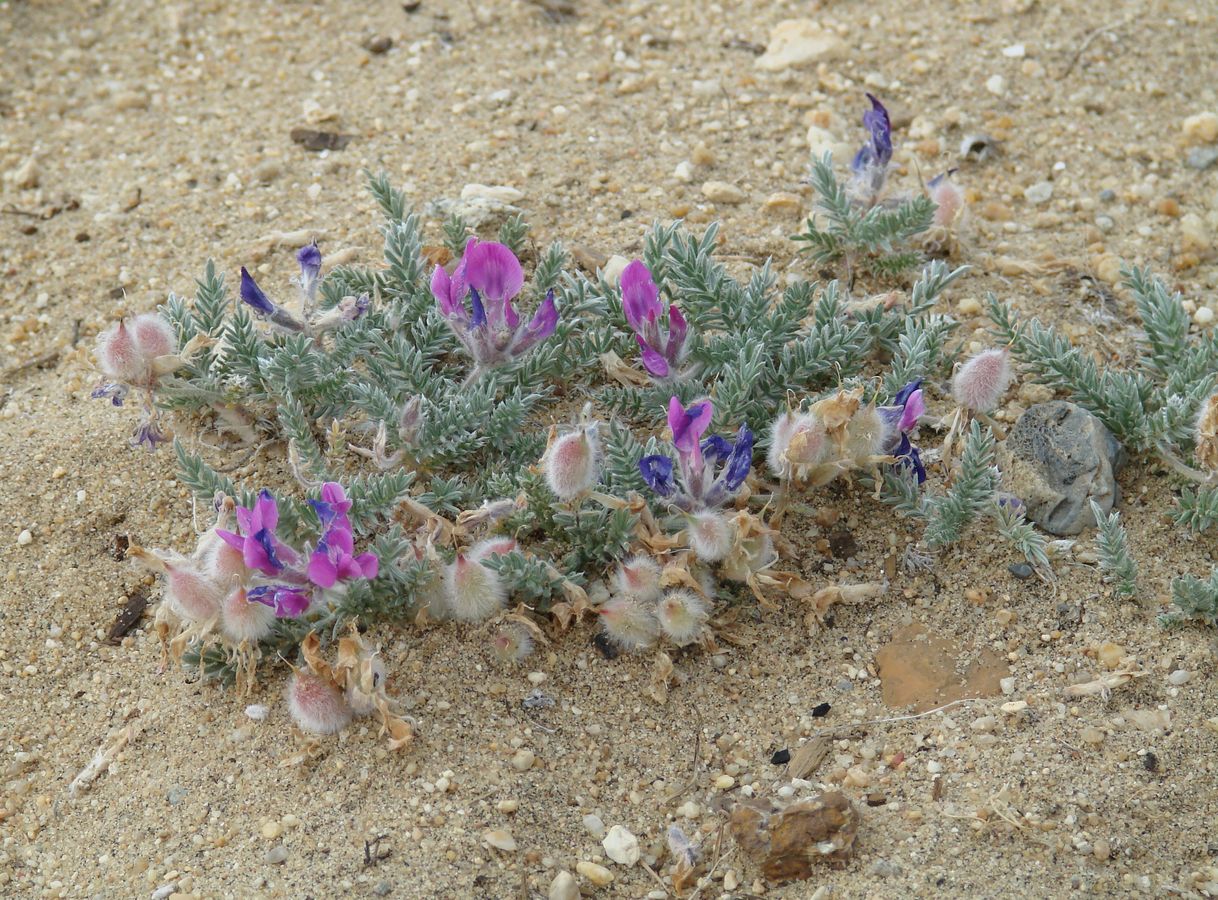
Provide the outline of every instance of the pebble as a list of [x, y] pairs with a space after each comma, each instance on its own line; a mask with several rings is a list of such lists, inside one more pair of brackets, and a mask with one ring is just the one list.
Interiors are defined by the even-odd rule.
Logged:
[[1206, 306], [1202, 306], [1197, 309], [1193, 316], [1195, 322], [1200, 326], [1206, 326], [1212, 323], [1215, 317], [1212, 309]]
[[9, 174], [9, 179], [17, 189], [31, 189], [38, 186], [40, 179], [40, 172], [37, 162], [34, 157], [30, 157]]
[[1196, 213], [1190, 212], [1181, 218], [1180, 222], [1181, 238], [1181, 249], [1186, 252], [1192, 251], [1199, 253], [1207, 252], [1211, 245], [1211, 239], [1204, 221]]
[[496, 849], [506, 852], [515, 852], [517, 849], [517, 845], [510, 831], [503, 829], [495, 829], [483, 833], [483, 839], [487, 844]]
[[1218, 142], [1218, 113], [1207, 111], [1187, 117], [1183, 123], [1183, 134], [1186, 139], [1194, 142], [1209, 143]]
[[391, 37], [380, 35], [372, 38], [366, 42], [365, 47], [372, 55], [380, 55], [386, 53], [393, 45], [393, 41]]
[[527, 676], [528, 681], [535, 686], [539, 686], [547, 680], [547, 674], [539, 671], [529, 672]]
[[1096, 525], [1089, 501], [1094, 500], [1105, 514], [1115, 506], [1119, 490], [1115, 478], [1124, 456], [1121, 446], [1099, 419], [1083, 408], [1067, 401], [1051, 401], [1033, 405], [1020, 416], [1001, 449], [999, 462], [1005, 488], [1024, 502], [1029, 519], [1049, 533], [1060, 536], [1073, 535]]
[[735, 778], [727, 774], [723, 774], [714, 779], [714, 786], [720, 790], [730, 790], [735, 784]]
[[592, 837], [598, 840], [602, 839], [606, 833], [606, 829], [604, 824], [600, 817], [595, 814], [586, 814], [582, 820], [582, 824]]
[[1014, 677], [1010, 676], [999, 680], [1001, 692], [1005, 695], [1011, 695], [1014, 693], [1016, 681]]
[[1170, 673], [1167, 679], [1170, 684], [1177, 686], [1187, 683], [1191, 678], [1191, 672], [1181, 669], [1177, 669]]
[[1052, 198], [1054, 187], [1051, 182], [1043, 181], [1029, 186], [1024, 191], [1024, 197], [1028, 202], [1036, 204], [1042, 204], [1047, 202]]
[[519, 801], [515, 799], [505, 799], [497, 802], [496, 807], [499, 812], [507, 814], [515, 813], [519, 807]]
[[803, 206], [801, 198], [795, 194], [787, 192], [775, 192], [768, 197], [762, 207], [762, 213], [772, 217], [799, 217], [802, 212]]
[[705, 143], [698, 143], [692, 152], [691, 156], [691, 160], [694, 165], [704, 167], [710, 167], [715, 165], [717, 161], [716, 156]]
[[519, 749], [513, 756], [511, 760], [511, 764], [513, 768], [520, 772], [525, 772], [532, 768], [536, 759], [535, 755], [531, 750], [525, 749]]
[[701, 189], [703, 195], [712, 202], [729, 205], [737, 205], [744, 202], [747, 198], [745, 192], [735, 185], [728, 182], [711, 180], [704, 183]]
[[691, 800], [686, 802], [678, 808], [677, 813], [684, 818], [693, 820], [698, 818], [701, 813], [701, 808], [697, 802]]
[[1099, 197], [1100, 201], [1106, 203], [1111, 203], [1115, 201], [1117, 197], [1116, 193], [1111, 189], [1105, 189], [1100, 192]]
[[1080, 737], [1083, 742], [1096, 747], [1104, 742], [1104, 733], [1093, 726], [1085, 726], [1080, 733]]
[[462, 188], [460, 196], [463, 200], [478, 198], [504, 203], [511, 204], [523, 199], [525, 195], [519, 190], [509, 186], [497, 185], [485, 185], [474, 183], [469, 183]]
[[693, 168], [691, 162], [687, 160], [682, 160], [676, 167], [673, 174], [677, 179], [683, 183], [691, 183], [694, 178]]
[[1216, 162], [1218, 162], [1218, 146], [1203, 146], [1191, 148], [1186, 157], [1185, 162], [1186, 166], [1198, 170], [1205, 170]]
[[1032, 577], [1034, 573], [1033, 567], [1029, 564], [1025, 562], [1022, 562], [1009, 565], [1009, 570], [1013, 576], [1021, 580], [1026, 580]]
[[602, 270], [602, 274], [606, 282], [612, 285], [618, 285], [625, 268], [630, 264], [630, 259], [621, 255], [616, 254], [609, 257]]
[[284, 863], [288, 857], [288, 852], [286, 847], [282, 844], [278, 844], [268, 850], [265, 856], [265, 862], [270, 865], [276, 865]]
[[1098, 861], [1107, 861], [1111, 853], [1111, 848], [1108, 840], [1101, 838], [1096, 840], [1092, 846], [1092, 855]]
[[1003, 704], [1000, 708], [1004, 714], [1013, 715], [1027, 709], [1029, 704], [1025, 701], [1019, 700], [1017, 701], [1011, 701]]
[[1017, 43], [1003, 48], [1001, 52], [1004, 57], [1013, 59], [1017, 59], [1025, 57], [1026, 53], [1025, 45], [1021, 43]]
[[261, 833], [264, 838], [271, 840], [279, 838], [284, 833], [284, 827], [280, 822], [276, 821], [264, 823], [261, 829]]
[[377, 896], [387, 896], [393, 892], [393, 884], [386, 880], [382, 880], [375, 885], [372, 889], [372, 893]]
[[1113, 218], [1105, 214], [1100, 214], [1095, 217], [1095, 224], [1103, 233], [1111, 232], [1115, 226], [1115, 222]]
[[576, 872], [586, 878], [595, 885], [603, 887], [611, 883], [614, 879], [613, 873], [605, 867], [589, 861], [579, 861], [576, 866]]
[[580, 891], [577, 879], [569, 871], [563, 870], [556, 875], [551, 883], [547, 894], [548, 900], [580, 900]]
[[772, 29], [765, 53], [757, 58], [755, 65], [761, 70], [774, 72], [813, 65], [821, 61], [838, 58], [846, 54], [847, 47], [844, 41], [833, 32], [822, 27], [818, 22], [808, 19], [793, 19], [780, 22]]
[[1002, 96], [1006, 91], [1006, 81], [1004, 77], [996, 74], [986, 80], [985, 85], [987, 91], [997, 96]]
[[17, 538], [17, 544], [20, 546], [26, 546], [33, 542], [33, 535], [29, 529], [24, 529], [19, 534]]
[[998, 726], [998, 721], [996, 717], [992, 716], [985, 716], [977, 719], [972, 722], [970, 727], [975, 732], [984, 733], [993, 731]]
[[638, 840], [634, 834], [621, 825], [613, 825], [602, 841], [602, 845], [609, 859], [618, 864], [629, 867], [634, 866], [639, 861], [641, 853]]

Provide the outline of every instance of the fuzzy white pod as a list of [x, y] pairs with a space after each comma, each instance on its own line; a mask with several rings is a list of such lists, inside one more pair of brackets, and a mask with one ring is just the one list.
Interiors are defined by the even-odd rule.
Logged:
[[204, 622], [220, 613], [225, 591], [222, 583], [198, 571], [190, 564], [171, 563], [166, 564], [164, 599], [170, 608], [179, 618], [194, 622]]
[[952, 396], [963, 407], [974, 412], [988, 413], [994, 409], [1009, 386], [1013, 376], [1007, 348], [984, 350], [964, 364], [956, 373], [952, 381]]
[[445, 568], [444, 581], [445, 595], [448, 609], [453, 618], [471, 622], [485, 620], [502, 608], [506, 599], [506, 590], [498, 574], [481, 563], [470, 559], [459, 553], [455, 561]]
[[492, 639], [491, 644], [492, 652], [501, 663], [516, 662], [521, 662], [532, 653], [534, 645], [532, 637], [521, 625], [508, 625], [499, 630]]
[[688, 516], [687, 534], [690, 547], [701, 562], [717, 562], [725, 558], [731, 550], [734, 536], [732, 526], [720, 512], [706, 510]]
[[647, 556], [637, 554], [619, 565], [614, 574], [613, 582], [617, 594], [635, 599], [643, 603], [655, 602], [661, 595], [661, 568], [658, 562]]
[[228, 593], [221, 604], [220, 613], [220, 629], [222, 634], [236, 645], [245, 642], [254, 644], [269, 636], [273, 628], [275, 617], [274, 610], [267, 605], [248, 600], [244, 587], [237, 587]]
[[331, 683], [310, 672], [301, 670], [294, 673], [289, 680], [287, 688], [287, 697], [290, 715], [295, 723], [304, 731], [317, 734], [333, 734], [341, 730], [351, 722], [353, 712], [343, 694]]
[[494, 556], [505, 555], [514, 551], [518, 545], [514, 539], [509, 537], [492, 537], [481, 541], [472, 547], [468, 555], [471, 560], [481, 562]]
[[786, 412], [779, 416], [771, 426], [771, 443], [766, 462], [777, 477], [784, 478], [796, 476], [800, 470], [820, 464], [824, 456], [827, 444], [827, 437], [823, 423], [819, 417], [811, 413], [796, 413]]
[[942, 228], [949, 228], [954, 224], [964, 207], [964, 196], [962, 190], [950, 179], [950, 173], [946, 173], [931, 182], [928, 186], [929, 197], [936, 205], [933, 221], [933, 225]]
[[892, 427], [874, 406], [869, 406], [857, 411], [847, 426], [847, 437], [845, 450], [848, 458], [860, 466], [868, 465], [872, 457], [881, 455], [892, 434]]
[[172, 326], [158, 314], [147, 313], [136, 316], [132, 321], [130, 330], [145, 364], [149, 364], [158, 357], [173, 354], [176, 342]]
[[656, 614], [662, 631], [678, 646], [684, 646], [696, 639], [703, 629], [709, 616], [708, 606], [705, 600], [693, 591], [682, 589], [667, 592], [657, 606]]
[[133, 334], [125, 322], [121, 320], [99, 335], [96, 351], [99, 366], [105, 375], [128, 384], [139, 382], [145, 373], [146, 363]]
[[601, 620], [602, 631], [608, 640], [625, 651], [633, 652], [653, 647], [659, 637], [660, 631], [659, 622], [653, 614], [641, 604], [631, 598], [619, 597], [611, 600], [601, 606], [598, 610]]
[[570, 500], [581, 495], [596, 485], [600, 474], [600, 450], [597, 423], [590, 423], [556, 439], [547, 451], [542, 461], [547, 483], [556, 496], [563, 500]]

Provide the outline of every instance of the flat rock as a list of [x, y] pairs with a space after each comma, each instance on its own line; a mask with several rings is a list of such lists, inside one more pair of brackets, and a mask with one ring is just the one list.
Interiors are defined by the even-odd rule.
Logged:
[[1053, 401], [1033, 405], [1021, 415], [1000, 450], [999, 463], [1005, 488], [1023, 501], [1029, 519], [1048, 532], [1057, 535], [1074, 535], [1096, 524], [1088, 502], [1094, 499], [1105, 514], [1112, 509], [1120, 493], [1114, 476], [1125, 458], [1120, 444], [1095, 416], [1075, 404], [1065, 401]]
[[755, 67], [767, 71], [780, 71], [790, 68], [798, 68], [813, 65], [823, 60], [835, 59], [845, 55], [847, 50], [846, 43], [833, 32], [826, 29], [813, 19], [794, 19], [780, 22], [772, 30], [766, 52], [756, 60]]
[[602, 841], [602, 845], [609, 859], [620, 865], [631, 867], [638, 863], [641, 853], [638, 839], [632, 832], [620, 825], [613, 825]]
[[785, 805], [771, 799], [744, 800], [732, 812], [729, 825], [733, 838], [745, 853], [759, 861], [765, 878], [777, 882], [805, 879], [813, 875], [815, 864], [824, 863], [837, 867], [844, 867], [852, 856], [860, 815], [842, 792], [830, 791], [815, 797]]

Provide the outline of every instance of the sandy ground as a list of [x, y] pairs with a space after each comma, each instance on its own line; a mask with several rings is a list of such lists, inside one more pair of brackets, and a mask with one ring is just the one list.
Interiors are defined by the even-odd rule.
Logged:
[[[1085, 561], [1063, 559], [1056, 587], [1011, 577], [1012, 553], [983, 533], [946, 553], [932, 576], [898, 578], [882, 601], [837, 611], [830, 627], [810, 637], [796, 603], [750, 616], [741, 629], [750, 646], [676, 661], [684, 680], [662, 707], [643, 697], [649, 661], [601, 658], [585, 625], [530, 661], [556, 706], [528, 712], [526, 673], [494, 669], [484, 646], [458, 629], [378, 631], [396, 690], [423, 726], [415, 752], [388, 758], [374, 732], [355, 727], [303, 769], [276, 768], [293, 743], [275, 671], [256, 700], [272, 706], [266, 722], [248, 720], [242, 699], [176, 670], [161, 673], [155, 636], [139, 629], [116, 647], [103, 641], [115, 614], [144, 577], [112, 554], [114, 535], [183, 550], [192, 544], [191, 505], [168, 456], [127, 450], [131, 419], [89, 398], [91, 338], [118, 315], [150, 310], [171, 290], [187, 294], [208, 255], [231, 277], [245, 263], [287, 283], [290, 247], [262, 255], [257, 241], [277, 231], [314, 229], [328, 252], [351, 246], [372, 262], [379, 242], [360, 170], [386, 170], [421, 205], [475, 182], [518, 187], [539, 243], [559, 238], [600, 253], [637, 253], [643, 228], [656, 217], [723, 222], [727, 253], [744, 269], [771, 253], [782, 271], [803, 271], [785, 237], [797, 223], [763, 207], [774, 191], [802, 197], [810, 123], [855, 143], [864, 88], [880, 92], [894, 109], [907, 186], [952, 164], [972, 197], [971, 230], [961, 257], [979, 269], [950, 294], [967, 338], [984, 339], [974, 301], [989, 290], [1099, 348], [1096, 313], [1117, 257], [1151, 264], [1198, 303], [1215, 302], [1218, 175], [1185, 167], [1184, 118], [1218, 106], [1211, 72], [1218, 21], [1208, 4], [974, 3], [614, 3], [490, 3], [250, 3], [117, 2], [0, 2], [0, 266], [1, 476], [0, 738], [4, 753], [0, 891], [8, 896], [141, 897], [166, 884], [196, 896], [538, 897], [579, 859], [604, 862], [616, 878], [599, 896], [641, 897], [661, 889], [646, 871], [608, 863], [584, 816], [629, 827], [649, 849], [676, 820], [718, 865], [701, 896], [845, 897], [1195, 895], [1218, 880], [1218, 736], [1203, 723], [1217, 714], [1213, 632], [1159, 629], [1153, 621], [1172, 574], [1209, 572], [1215, 537], [1173, 533], [1165, 518], [1172, 487], [1155, 468], [1134, 464], [1121, 477], [1132, 546], [1142, 565], [1143, 604], [1120, 604]], [[821, 733], [834, 739], [814, 782], [841, 782], [862, 811], [857, 854], [847, 868], [777, 889], [720, 832], [723, 813], [743, 793], [772, 791], [785, 777], [769, 757]], [[961, 670], [984, 649], [1010, 665], [1012, 692], [915, 720], [853, 725], [902, 714], [884, 705], [875, 655], [911, 622], [955, 642]], [[809, 549], [799, 568], [819, 580], [874, 578], [911, 526], [845, 488], [814, 500], [841, 513], [860, 548], [848, 563], [817, 553], [818, 525], [796, 516], [788, 530]], [[778, 20], [810, 14], [840, 32], [849, 54], [818, 69], [756, 72], [755, 53]], [[1100, 667], [1097, 647], [1116, 642], [1146, 675], [1106, 697], [1064, 700], [1063, 687]], [[89, 790], [69, 799], [67, 785], [109, 735], [131, 724], [139, 734]], [[1129, 299], [1119, 295], [1102, 324], [1105, 353], [1132, 357]], [[289, 130], [316, 123], [354, 136], [346, 150], [313, 154], [290, 142]], [[699, 190], [711, 178], [737, 184], [746, 201], [712, 208]], [[988, 133], [998, 151], [984, 162], [958, 162], [961, 139]], [[504, 854], [481, 843], [487, 829], [510, 829], [520, 849]], [[1052, 199], [1029, 203], [1023, 188], [1052, 180]], [[1013, 390], [1002, 417], [1014, 421], [1027, 397]], [[393, 39], [384, 55], [361, 48], [375, 35]], [[679, 163], [696, 157], [691, 184], [673, 176]], [[520, 748], [536, 755], [527, 772], [511, 765]]]

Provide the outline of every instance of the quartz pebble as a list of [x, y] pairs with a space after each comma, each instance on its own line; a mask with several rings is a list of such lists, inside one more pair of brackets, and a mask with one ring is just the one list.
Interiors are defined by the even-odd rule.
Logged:
[[17, 538], [17, 544], [20, 546], [26, 546], [32, 543], [33, 537], [31, 531], [28, 529], [24, 529], [19, 534]]
[[1181, 669], [1177, 669], [1170, 673], [1167, 679], [1170, 684], [1177, 686], [1187, 683], [1191, 678], [1191, 672]]
[[689, 160], [684, 160], [677, 164], [673, 174], [677, 179], [683, 183], [691, 183], [694, 178], [693, 167]]
[[1054, 187], [1052, 183], [1042, 181], [1029, 186], [1024, 191], [1024, 196], [1027, 201], [1039, 205], [1047, 202], [1052, 198]]
[[801, 214], [803, 206], [801, 199], [798, 195], [787, 192], [777, 192], [769, 195], [762, 208], [762, 212], [768, 216], [777, 217], [797, 217]]
[[583, 876], [595, 885], [603, 887], [611, 883], [614, 879], [613, 873], [605, 867], [589, 861], [579, 861], [576, 866], [577, 873]]
[[286, 847], [282, 844], [278, 844], [269, 849], [265, 856], [266, 863], [272, 865], [276, 865], [284, 863], [288, 857], [288, 852]]
[[605, 836], [606, 831], [605, 826], [600, 817], [594, 814], [586, 814], [582, 820], [582, 824], [592, 837], [599, 840]]
[[496, 807], [499, 812], [507, 814], [515, 813], [519, 807], [519, 801], [515, 799], [505, 799], [497, 802]]
[[766, 52], [755, 61], [756, 68], [773, 72], [813, 65], [818, 62], [843, 56], [847, 51], [845, 43], [833, 32], [821, 26], [818, 22], [806, 18], [781, 21], [772, 29]]
[[527, 771], [533, 767], [535, 760], [535, 755], [531, 750], [525, 749], [519, 749], [513, 756], [511, 762], [512, 767], [519, 772], [523, 772]]
[[556, 875], [551, 883], [547, 894], [548, 900], [579, 900], [580, 892], [577, 879], [569, 871], [563, 870]]
[[284, 829], [281, 823], [277, 821], [272, 821], [264, 824], [261, 829], [261, 833], [264, 838], [271, 840], [279, 838], [283, 833]]
[[744, 191], [735, 185], [727, 182], [711, 180], [704, 183], [701, 190], [704, 196], [712, 202], [728, 205], [737, 205], [744, 202], [747, 197]]
[[986, 80], [985, 85], [987, 91], [997, 96], [1002, 96], [1006, 91], [1006, 81], [1004, 77], [1000, 75], [994, 75]]
[[635, 865], [639, 860], [641, 854], [638, 840], [632, 832], [620, 825], [613, 825], [602, 841], [602, 845], [609, 859], [618, 864], [629, 867]]
[[1213, 143], [1218, 141], [1218, 113], [1207, 111], [1187, 117], [1183, 123], [1183, 133], [1185, 138], [1190, 141], [1204, 143]]
[[1006, 714], [1011, 715], [1018, 713], [1028, 708], [1028, 703], [1022, 700], [1006, 702], [1000, 707], [1002, 712]]
[[1025, 45], [1021, 43], [1016, 43], [1003, 48], [1001, 52], [1004, 57], [1009, 58], [1016, 59], [1025, 57], [1026, 53]]
[[496, 849], [506, 852], [515, 852], [517, 848], [514, 838], [508, 830], [504, 829], [496, 829], [488, 831], [483, 834], [483, 839], [487, 844]]

